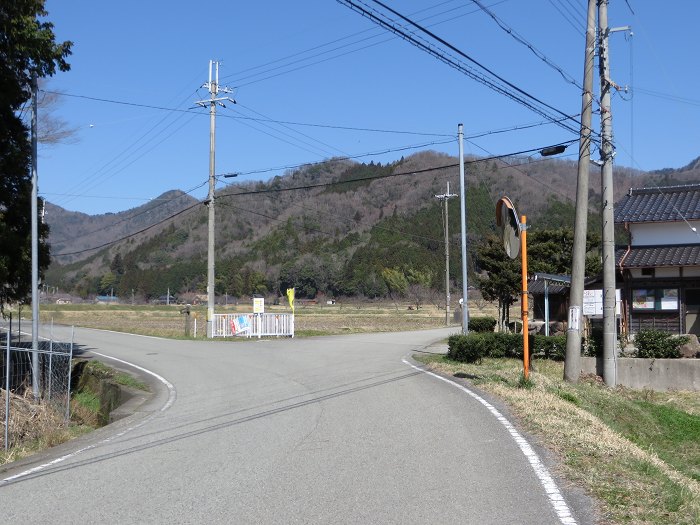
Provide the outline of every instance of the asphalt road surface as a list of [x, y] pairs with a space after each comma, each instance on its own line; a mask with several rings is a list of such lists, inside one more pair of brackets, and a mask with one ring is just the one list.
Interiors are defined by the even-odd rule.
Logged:
[[152, 383], [155, 395], [133, 415], [100, 430], [8, 468], [0, 474], [0, 520], [4, 523], [281, 523], [363, 523], [584, 524], [593, 522], [591, 503], [577, 491], [551, 478], [556, 467], [502, 416], [503, 411], [451, 382], [421, 371], [409, 357], [455, 330], [269, 340], [227, 341], [177, 341], [82, 329], [76, 331], [76, 341], [85, 355], [113, 356], [125, 362], [111, 361], [116, 366], [137, 365]]

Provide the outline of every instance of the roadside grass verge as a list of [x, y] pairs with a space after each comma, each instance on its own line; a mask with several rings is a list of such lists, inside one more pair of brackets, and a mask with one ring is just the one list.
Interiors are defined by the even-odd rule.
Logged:
[[426, 364], [432, 369], [446, 375], [466, 378], [477, 387], [503, 400], [521, 425], [561, 459], [561, 475], [582, 486], [601, 503], [602, 516], [608, 523], [623, 524], [687, 525], [700, 523], [700, 393], [636, 391], [622, 388], [608, 389], [594, 378], [586, 378], [577, 384], [563, 382], [563, 363], [535, 360], [530, 385], [524, 389], [522, 382], [522, 361], [507, 359], [484, 359], [481, 364], [467, 364], [451, 361], [442, 356], [416, 355], [416, 359]]

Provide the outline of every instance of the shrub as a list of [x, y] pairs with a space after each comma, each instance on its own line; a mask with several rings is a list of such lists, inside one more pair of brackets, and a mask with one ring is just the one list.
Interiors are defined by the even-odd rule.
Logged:
[[[510, 358], [523, 359], [523, 338], [521, 334], [492, 332], [490, 333], [471, 333], [467, 335], [458, 334], [448, 337], [448, 358], [458, 361], [470, 363], [478, 362], [485, 357], [498, 358]], [[529, 350], [531, 356], [540, 355], [547, 359], [560, 360], [564, 359], [566, 346], [566, 336], [537, 336], [529, 336]]]
[[468, 324], [468, 328], [470, 332], [483, 333], [489, 333], [493, 332], [497, 322], [495, 318], [486, 316], [484, 317], [470, 317]]
[[590, 329], [590, 334], [588, 338], [582, 338], [582, 347], [583, 355], [590, 357], [603, 357], [603, 333], [602, 328], [595, 326]]
[[471, 363], [480, 362], [486, 355], [485, 345], [481, 334], [473, 334], [469, 335], [453, 335], [448, 338], [448, 358], [462, 362]]
[[454, 335], [449, 337], [448, 342], [448, 358], [458, 361], [470, 363], [478, 362], [485, 357], [492, 357], [496, 358], [509, 357], [522, 357], [522, 336], [517, 334], [497, 333], [474, 333], [467, 335]]
[[636, 334], [635, 339], [635, 345], [637, 349], [636, 357], [643, 358], [678, 358], [681, 356], [680, 347], [688, 341], [688, 337], [676, 337], [671, 334], [659, 330], [651, 329], [645, 329]]
[[559, 361], [564, 360], [566, 351], [566, 336], [553, 336], [535, 335], [530, 337], [530, 341], [529, 346], [531, 355], [543, 354], [545, 358]]

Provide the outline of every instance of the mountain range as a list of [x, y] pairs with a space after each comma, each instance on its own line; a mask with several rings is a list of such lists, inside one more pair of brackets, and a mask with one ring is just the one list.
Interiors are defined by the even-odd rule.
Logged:
[[[439, 195], [460, 193], [458, 158], [427, 150], [386, 165], [335, 159], [295, 169], [266, 181], [241, 182], [218, 189], [215, 196], [216, 226], [217, 294], [278, 293], [293, 284], [304, 297], [317, 294], [378, 296], [387, 292], [381, 276], [382, 268], [412, 269], [437, 287], [444, 270], [444, 242], [442, 206]], [[85, 297], [113, 291], [146, 299], [164, 294], [167, 289], [193, 294], [205, 292], [208, 228], [208, 206], [179, 190], [171, 190], [142, 206], [122, 212], [94, 215], [72, 212], [47, 202], [46, 219], [50, 227], [52, 263], [46, 274], [46, 284]], [[466, 158], [467, 229], [470, 246], [495, 231], [495, 202], [507, 194], [534, 229], [573, 227], [577, 164], [573, 161], [530, 157], [486, 158]], [[700, 179], [700, 157], [683, 168], [645, 172], [615, 167], [615, 201], [632, 187], [661, 186], [694, 182]], [[459, 280], [460, 207], [458, 198], [449, 198], [448, 203], [450, 240], [455, 282]], [[592, 168], [589, 193], [590, 228], [596, 228], [600, 199], [600, 179]]]

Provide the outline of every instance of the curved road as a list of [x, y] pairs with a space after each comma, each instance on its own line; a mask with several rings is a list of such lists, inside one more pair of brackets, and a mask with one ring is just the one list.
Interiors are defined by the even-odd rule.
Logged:
[[75, 341], [85, 349], [118, 358], [159, 375], [151, 376], [157, 393], [137, 414], [7, 469], [0, 476], [0, 514], [4, 523], [368, 523], [579, 524], [592, 523], [590, 503], [576, 492], [567, 492], [552, 481], [548, 470], [533, 449], [494, 407], [455, 384], [423, 372], [410, 361], [410, 355], [454, 331], [441, 330], [406, 333], [234, 342], [177, 341], [79, 329]]

